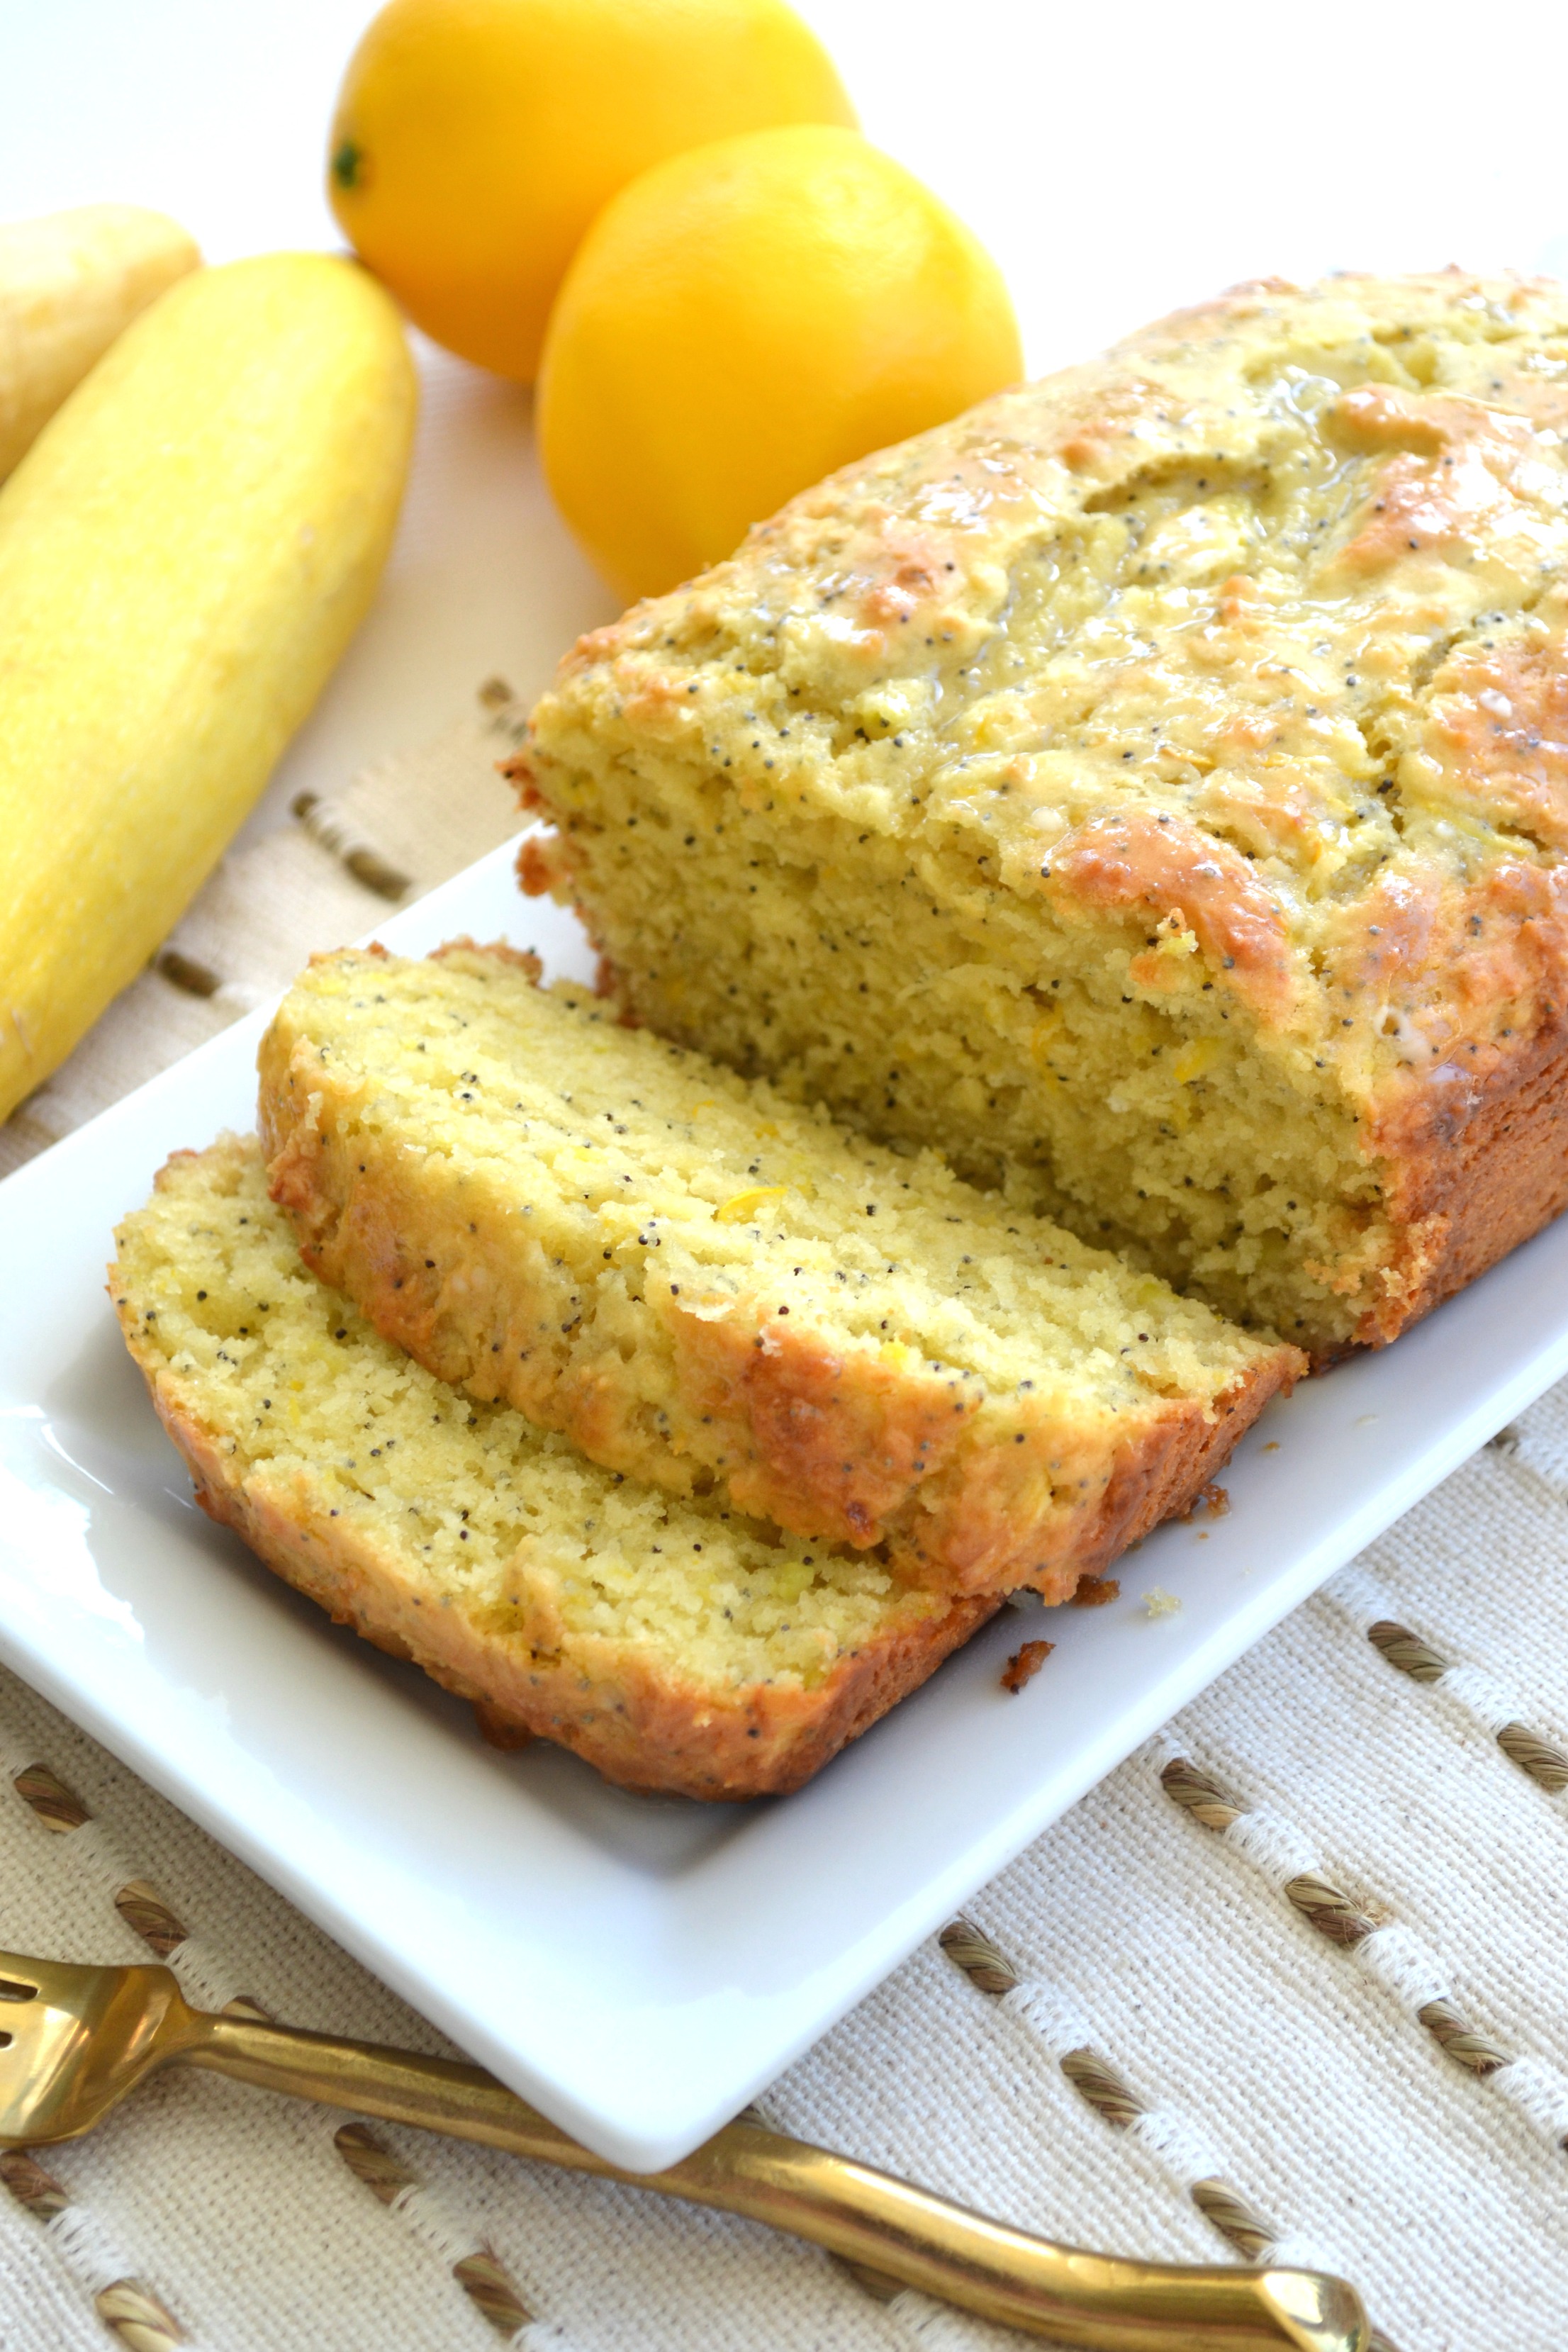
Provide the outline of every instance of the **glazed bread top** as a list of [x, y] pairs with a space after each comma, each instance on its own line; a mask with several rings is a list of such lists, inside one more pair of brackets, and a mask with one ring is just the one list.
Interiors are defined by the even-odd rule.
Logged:
[[[755, 530], [731, 562], [583, 642], [537, 712], [531, 759], [545, 804], [569, 828], [595, 764], [659, 753], [721, 775], [737, 812], [768, 810], [782, 839], [827, 816], [870, 847], [896, 841], [954, 910], [1010, 901], [1023, 921], [1123, 932], [1133, 954], [1122, 997], [1158, 1005], [1201, 987], [1309, 1093], [1352, 1107], [1363, 1157], [1435, 1149], [1556, 1010], [1564, 966], [1562, 852], [1568, 844], [1568, 292], [1554, 283], [1448, 273], [1396, 279], [1345, 276], [1305, 290], [1266, 280], [1149, 328], [1093, 363], [994, 399], [945, 427], [838, 475]], [[1320, 1271], [1353, 1255], [1377, 1213], [1370, 1192], [1345, 1229], [1313, 1239]], [[595, 849], [588, 844], [576, 876], [592, 920]], [[1126, 1240], [1137, 1219], [1112, 1215], [1110, 1238]], [[1296, 1336], [1282, 1296], [1264, 1307]]]

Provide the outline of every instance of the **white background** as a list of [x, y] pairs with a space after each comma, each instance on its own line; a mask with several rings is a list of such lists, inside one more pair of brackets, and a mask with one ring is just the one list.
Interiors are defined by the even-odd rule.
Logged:
[[[1163, 310], [1252, 274], [1310, 277], [1334, 268], [1424, 268], [1450, 261], [1568, 271], [1568, 168], [1563, 11], [1527, 6], [1330, 5], [1012, 0], [809, 0], [804, 10], [831, 47], [868, 134], [941, 192], [988, 243], [1012, 284], [1033, 372], [1079, 357]], [[173, 211], [216, 261], [270, 247], [339, 242], [321, 189], [326, 127], [342, 68], [372, 9], [353, 0], [0, 0], [0, 218], [110, 197]], [[327, 791], [367, 759], [438, 733], [491, 672], [531, 694], [575, 634], [615, 610], [554, 517], [533, 465], [527, 395], [426, 353], [427, 406], [402, 538], [377, 609], [264, 803], [264, 824], [305, 781]]]

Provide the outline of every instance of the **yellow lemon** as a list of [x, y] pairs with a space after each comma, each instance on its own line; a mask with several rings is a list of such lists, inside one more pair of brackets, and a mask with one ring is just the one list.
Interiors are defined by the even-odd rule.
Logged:
[[973, 236], [916, 179], [850, 130], [803, 125], [718, 142], [655, 167], [613, 199], [581, 245], [552, 317], [541, 376], [539, 429], [545, 472], [563, 512], [592, 559], [624, 595], [657, 593], [730, 552], [751, 524], [834, 468], [946, 419], [1021, 375], [1018, 329], [1002, 276]]
[[649, 165], [701, 143], [767, 125], [812, 121], [851, 125], [856, 119], [827, 54], [784, 0], [391, 0], [371, 25], [348, 67], [331, 135], [328, 193], [341, 227], [419, 326], [452, 352], [522, 382], [533, 379], [551, 302], [576, 246], [601, 205]]

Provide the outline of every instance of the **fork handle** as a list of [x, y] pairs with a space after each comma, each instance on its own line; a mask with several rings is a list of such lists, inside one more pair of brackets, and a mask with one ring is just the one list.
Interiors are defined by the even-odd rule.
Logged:
[[1304, 2270], [1152, 2264], [1056, 2245], [991, 2221], [868, 2167], [778, 2134], [745, 2117], [728, 2126], [679, 2163], [651, 2175], [624, 2171], [573, 2139], [486, 2072], [468, 2064], [228, 2017], [191, 2013], [200, 2034], [175, 2053], [184, 2060], [276, 2091], [469, 2140], [744, 2215], [816, 2243], [860, 2269], [1047, 2339], [1108, 2352], [1367, 2352], [1367, 2322], [1358, 2295], [1344, 2281]]

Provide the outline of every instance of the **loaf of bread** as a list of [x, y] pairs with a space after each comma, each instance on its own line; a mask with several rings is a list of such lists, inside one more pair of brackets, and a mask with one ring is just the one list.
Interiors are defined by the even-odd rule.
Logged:
[[569, 1436], [591, 1460], [685, 1496], [710, 1491], [803, 1537], [884, 1549], [900, 1572], [956, 1594], [1032, 1585], [1058, 1601], [1210, 1480], [1245, 1427], [1302, 1360], [992, 1194], [963, 1185], [931, 1153], [895, 1155], [646, 1030], [629, 1030], [582, 989], [538, 987], [532, 960], [462, 942], [425, 961], [353, 951], [318, 958], [285, 1000], [260, 1050], [260, 1122], [273, 1197], [292, 1217], [306, 1261], [430, 1371]]
[[745, 1797], [793, 1789], [929, 1674], [997, 1605], [994, 1597], [944, 1598], [899, 1579], [879, 1553], [812, 1545], [742, 1519], [714, 1499], [674, 1497], [596, 1467], [504, 1405], [478, 1403], [412, 1363], [302, 1266], [288, 1221], [269, 1203], [258, 1150], [228, 1138], [202, 1154], [178, 1154], [162, 1172], [153, 1200], [120, 1227], [110, 1286], [127, 1341], [207, 1512], [237, 1531], [279, 1574], [384, 1650], [413, 1661], [477, 1706], [489, 1735], [510, 1745], [537, 1734], [566, 1746], [624, 1785], [710, 1798]]
[[655, 1028], [829, 1106], [872, 1134], [934, 1145], [983, 1183], [1024, 1170], [1041, 1209], [1244, 1320], [1270, 1325], [1320, 1359], [1394, 1335], [1558, 1212], [1568, 1180], [1568, 292], [1551, 281], [1433, 276], [1250, 286], [1147, 330], [1099, 362], [1001, 397], [799, 498], [716, 570], [582, 642], [536, 712], [520, 778], [555, 831], [524, 845], [522, 879], [582, 908], [621, 1006]]

